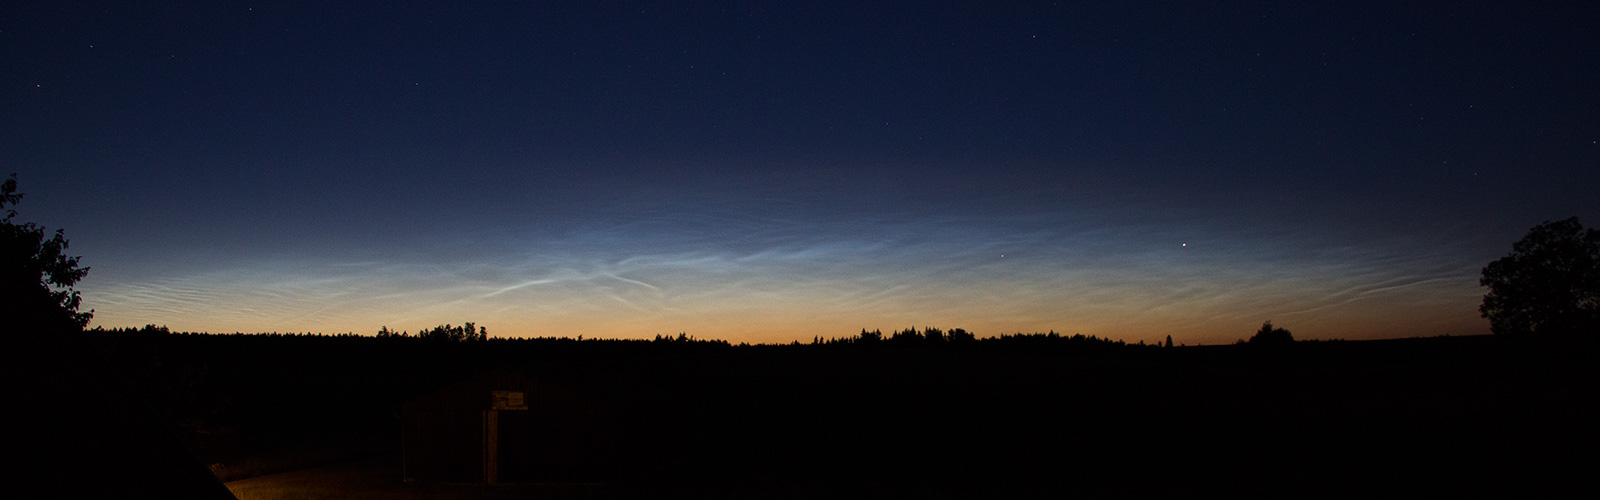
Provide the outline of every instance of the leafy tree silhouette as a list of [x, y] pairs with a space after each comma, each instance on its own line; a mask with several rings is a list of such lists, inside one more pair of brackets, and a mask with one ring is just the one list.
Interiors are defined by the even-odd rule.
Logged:
[[1494, 334], [1555, 336], [1600, 330], [1600, 230], [1583, 228], [1576, 216], [1562, 221], [1547, 221], [1531, 229], [1528, 234], [1513, 244], [1513, 252], [1483, 267], [1480, 285], [1490, 287], [1479, 309], [1482, 317], [1489, 319]]
[[16, 174], [12, 175], [0, 185], [0, 210], [5, 211], [0, 223], [0, 306], [4, 307], [7, 321], [17, 326], [81, 329], [91, 320], [94, 311], [78, 312], [81, 296], [72, 287], [87, 274], [89, 267], [79, 267], [79, 257], [69, 257], [63, 254], [69, 244], [59, 228], [51, 238], [45, 239], [45, 229], [31, 222], [19, 224], [13, 221], [16, 215], [14, 208], [24, 196], [17, 192]]
[[1291, 332], [1285, 329], [1274, 327], [1270, 320], [1264, 323], [1260, 330], [1251, 337], [1248, 342], [1255, 345], [1282, 345], [1294, 342]]
[[[483, 341], [487, 339], [486, 327], [477, 327], [470, 321], [461, 326], [453, 326], [448, 324], [435, 326], [431, 329], [420, 329], [417, 338], [427, 339], [436, 341], [463, 342]], [[396, 336], [384, 326], [379, 332], [379, 336]], [[387, 330], [388, 335], [384, 335]], [[400, 336], [404, 336], [403, 332]]]

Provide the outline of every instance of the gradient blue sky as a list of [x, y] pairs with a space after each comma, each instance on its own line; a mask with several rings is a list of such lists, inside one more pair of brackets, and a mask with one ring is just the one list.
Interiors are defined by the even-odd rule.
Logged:
[[913, 326], [964, 327], [981, 335], [1056, 330], [1137, 341], [1232, 342], [1269, 319], [1306, 339], [1488, 333], [1479, 313], [1479, 270], [1537, 222], [1574, 216], [1600, 224], [1600, 29], [1596, 7], [1581, 5], [1337, 2], [1140, 3], [802, 2], [796, 4], [631, 2], [438, 3], [202, 2], [149, 5], [25, 1], [0, 10], [0, 167], [19, 174], [22, 219], [62, 229], [92, 271], [79, 287], [99, 326], [162, 324], [181, 330], [368, 332], [476, 321], [496, 335], [634, 337], [681, 333], [740, 342], [783, 342]]

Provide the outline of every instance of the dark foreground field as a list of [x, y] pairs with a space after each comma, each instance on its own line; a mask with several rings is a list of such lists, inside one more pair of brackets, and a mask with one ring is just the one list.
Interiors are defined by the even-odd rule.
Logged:
[[[954, 347], [769, 346], [551, 341], [448, 343], [366, 338], [100, 334], [86, 340], [197, 456], [244, 498], [312, 497], [319, 484], [339, 490], [327, 498], [852, 498], [1091, 497], [1346, 497], [1370, 494], [1421, 496], [1552, 496], [1573, 487], [1592, 492], [1581, 457], [1592, 455], [1595, 443], [1592, 342], [1557, 346], [1487, 337], [1308, 343], [1266, 349], [1243, 346], [1156, 348], [1130, 346], [988, 345]], [[605, 408], [603, 457], [575, 486], [556, 479], [537, 485], [478, 486], [399, 483], [399, 404], [489, 369], [512, 369], [594, 396]], [[98, 471], [80, 470], [73, 475], [92, 482]]]
[[406, 484], [401, 481], [401, 460], [399, 455], [389, 454], [228, 482], [225, 486], [240, 500], [444, 500], [467, 499], [492, 500], [528, 499], [575, 500], [607, 498], [606, 484], [499, 484], [490, 486], [461, 484]]

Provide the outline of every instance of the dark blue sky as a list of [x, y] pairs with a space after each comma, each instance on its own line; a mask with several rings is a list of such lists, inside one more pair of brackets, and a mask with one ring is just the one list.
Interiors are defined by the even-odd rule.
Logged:
[[1600, 14], [1592, 6], [1381, 2], [1133, 3], [1022, 2], [999, 7], [970, 2], [828, 3], [491, 3], [328, 6], [318, 2], [199, 2], [162, 6], [24, 2], [0, 10], [0, 166], [20, 177], [23, 219], [62, 229], [93, 271], [80, 287], [100, 326], [156, 324], [209, 331], [370, 331], [474, 320], [500, 334], [635, 337], [678, 332], [735, 340], [778, 341], [929, 324], [993, 334], [1051, 329], [1132, 339], [1231, 342], [1269, 318], [1304, 337], [1357, 338], [1487, 332], [1477, 313], [1479, 269], [1535, 223], [1576, 215], [1599, 224], [1600, 138]]

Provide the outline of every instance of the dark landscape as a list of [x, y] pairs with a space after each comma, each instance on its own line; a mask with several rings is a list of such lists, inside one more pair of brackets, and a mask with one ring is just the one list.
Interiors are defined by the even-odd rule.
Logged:
[[[990, 496], [1183, 497], [1350, 497], [1370, 494], [1547, 496], [1584, 483], [1585, 468], [1574, 459], [1594, 445], [1592, 391], [1592, 343], [1556, 345], [1492, 336], [1225, 346], [1157, 347], [1039, 334], [956, 342], [934, 341], [916, 329], [870, 344], [735, 346], [716, 341], [500, 340], [468, 342], [351, 336], [183, 334], [150, 328], [83, 333], [80, 372], [33, 378], [44, 389], [71, 391], [85, 383], [137, 395], [120, 404], [146, 403], [198, 458], [224, 480], [366, 460], [368, 470], [391, 474], [378, 491], [406, 494], [611, 498], [969, 498]], [[546, 475], [520, 485], [435, 486], [400, 483], [401, 405], [419, 396], [497, 369], [514, 371], [584, 395], [602, 409], [588, 452], [563, 477]], [[131, 457], [111, 443], [112, 463], [95, 462], [96, 446], [83, 443], [84, 463], [118, 469]], [[127, 473], [87, 466], [69, 471], [84, 482]], [[87, 378], [98, 369], [113, 380]], [[96, 439], [133, 439], [114, 433]]]

